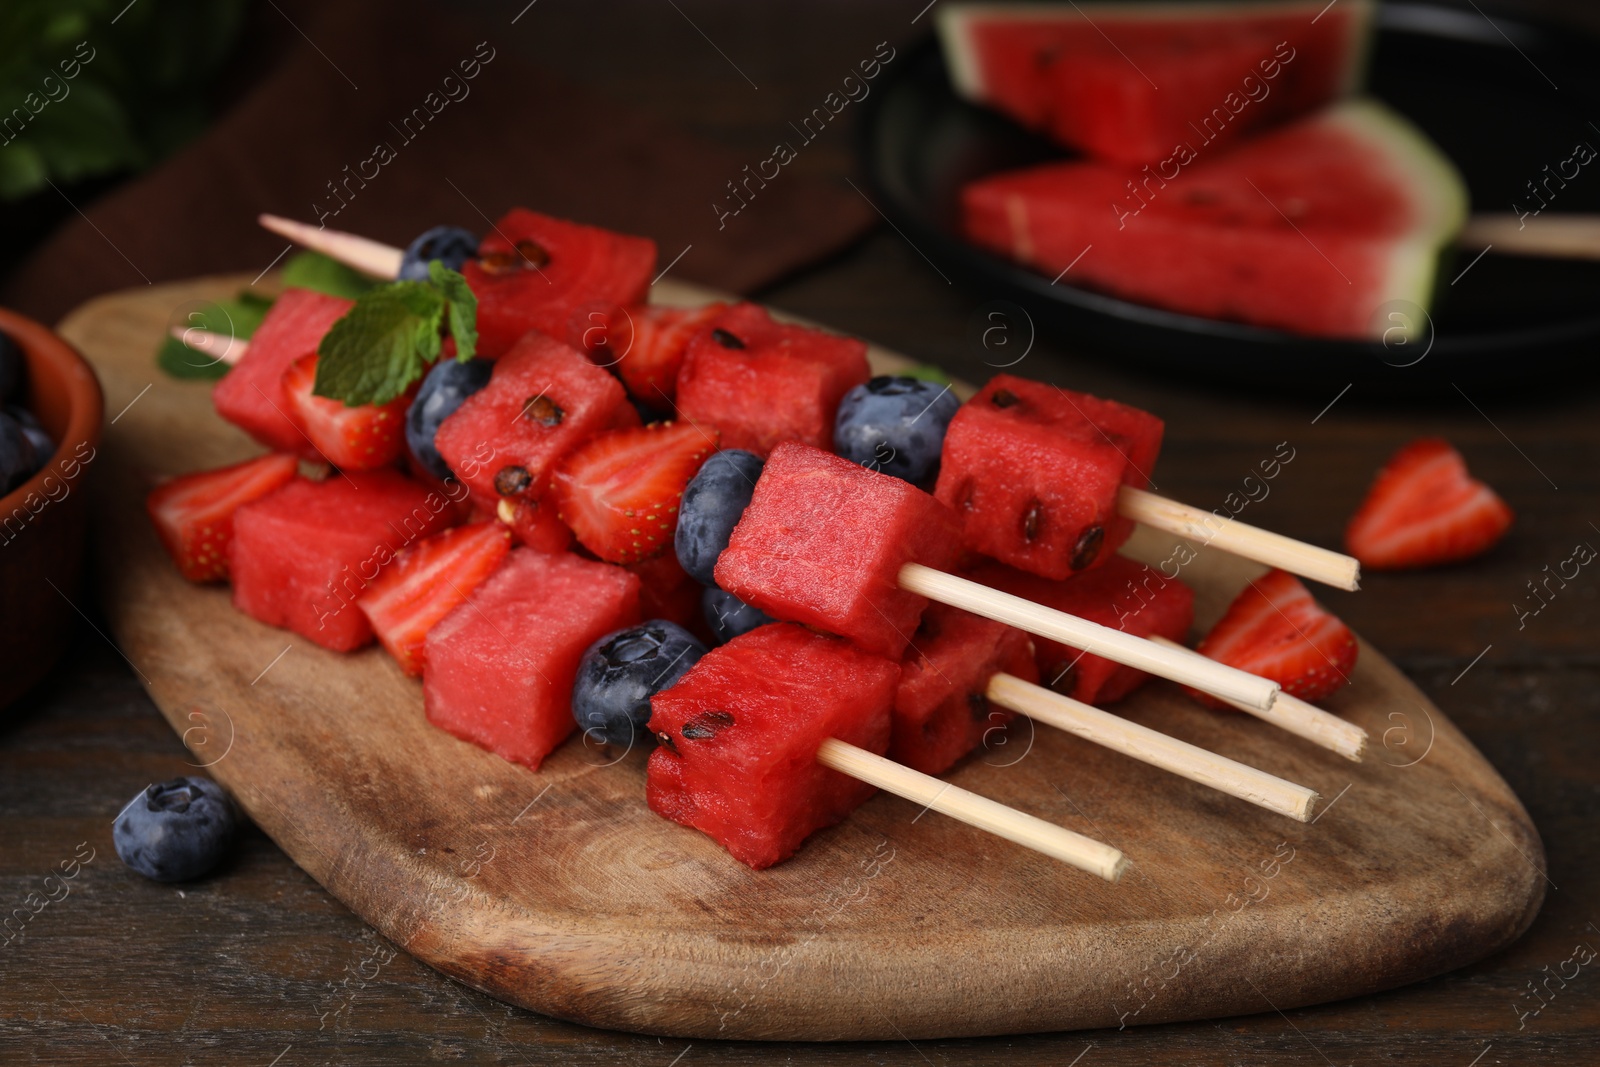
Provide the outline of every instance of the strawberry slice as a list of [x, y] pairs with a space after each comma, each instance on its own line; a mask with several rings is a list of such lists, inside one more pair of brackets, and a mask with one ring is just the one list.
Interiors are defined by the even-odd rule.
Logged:
[[569, 324], [569, 343], [585, 353], [597, 364], [613, 369], [625, 384], [630, 394], [645, 404], [660, 408], [670, 407], [676, 394], [676, 381], [691, 337], [730, 306], [719, 302], [693, 308], [678, 308], [648, 305], [631, 306], [591, 304], [576, 309]]
[[380, 641], [408, 675], [419, 676], [424, 672], [423, 645], [428, 630], [462, 602], [497, 568], [510, 550], [510, 535], [500, 522], [484, 522], [449, 530], [418, 542], [404, 551], [371, 582], [356, 600]]
[[1469, 559], [1486, 551], [1499, 541], [1513, 521], [1513, 512], [1489, 486], [1470, 477], [1462, 456], [1443, 439], [1425, 438], [1411, 442], [1394, 455], [1379, 473], [1366, 497], [1345, 531], [1346, 549], [1365, 566], [1375, 569], [1417, 568]]
[[[1358, 645], [1352, 630], [1316, 602], [1301, 582], [1286, 572], [1274, 570], [1248, 584], [1198, 646], [1200, 654], [1248, 672], [1279, 682], [1284, 692], [1313, 703], [1347, 683], [1357, 657]], [[1214, 706], [1224, 706], [1213, 699], [1197, 693], [1201, 700]]]
[[553, 489], [560, 519], [572, 529], [580, 543], [604, 561], [629, 564], [650, 557], [672, 543], [679, 502], [685, 486], [716, 446], [715, 436], [687, 423], [659, 423], [641, 428], [614, 430], [591, 439], [564, 458], [554, 472]]
[[260, 499], [294, 479], [298, 460], [287, 454], [271, 454], [235, 465], [178, 476], [161, 484], [148, 495], [145, 507], [158, 533], [184, 577], [195, 582], [222, 580], [228, 577], [227, 550], [232, 539], [234, 511], [241, 505]]
[[415, 388], [385, 404], [347, 406], [341, 400], [313, 395], [317, 361], [315, 354], [297, 359], [283, 375], [283, 389], [290, 408], [288, 413], [317, 450], [331, 464], [344, 470], [368, 470], [387, 466], [397, 459], [405, 448], [404, 427], [405, 414]]

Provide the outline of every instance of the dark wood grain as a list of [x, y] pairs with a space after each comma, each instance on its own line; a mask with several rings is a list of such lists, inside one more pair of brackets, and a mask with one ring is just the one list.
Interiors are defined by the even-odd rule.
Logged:
[[[1040, 340], [1023, 373], [1144, 403], [1168, 419], [1169, 442], [1158, 473], [1164, 490], [1181, 499], [1216, 503], [1277, 440], [1294, 440], [1299, 457], [1254, 516], [1269, 527], [1332, 544], [1375, 468], [1397, 444], [1423, 432], [1447, 435], [1518, 511], [1518, 526], [1491, 555], [1460, 568], [1368, 579], [1360, 595], [1320, 594], [1398, 664], [1487, 757], [1524, 802], [1547, 847], [1550, 883], [1541, 913], [1520, 941], [1479, 963], [1394, 991], [1276, 1015], [1264, 999], [1257, 1014], [1192, 1023], [998, 1039], [790, 1046], [654, 1039], [584, 1028], [499, 1004], [400, 954], [352, 997], [338, 988], [382, 942], [255, 830], [226, 871], [193, 887], [160, 887], [125, 872], [111, 855], [109, 820], [143, 784], [191, 771], [189, 757], [123, 660], [87, 621], [68, 660], [45, 686], [0, 718], [0, 889], [14, 906], [83, 841], [99, 849], [67, 898], [36, 915], [23, 938], [0, 949], [0, 1062], [54, 1064], [383, 1064], [416, 1062], [596, 1064], [1070, 1064], [1297, 1064], [1578, 1063], [1600, 1056], [1600, 981], [1589, 967], [1519, 1028], [1519, 998], [1584, 941], [1600, 948], [1600, 835], [1593, 815], [1600, 784], [1600, 587], [1589, 574], [1520, 631], [1511, 605], [1543, 565], [1557, 563], [1599, 518], [1600, 400], [1549, 380], [1543, 398], [1508, 408], [1491, 396], [1441, 394], [1432, 406], [1395, 408], [1352, 392], [1312, 426], [1311, 420], [1345, 383], [1296, 405], [1141, 379], [1064, 338]], [[679, 6], [759, 80], [753, 93], [669, 6], [655, 5], [676, 24], [636, 13], [648, 7], [539, 0], [517, 48], [735, 147], [759, 149], [879, 26], [903, 28], [923, 4], [783, 6], [758, 19], [743, 5], [679, 1]], [[768, 301], [981, 378], [984, 356], [965, 339], [972, 314], [989, 297], [949, 286], [887, 230], [831, 264], [762, 294]], [[802, 161], [827, 176], [851, 173], [848, 129], [813, 144]], [[1542, 10], [1600, 27], [1590, 5], [1548, 0]], [[168, 218], [175, 240], [204, 240]], [[505, 21], [499, 5], [482, 4], [486, 20]]]

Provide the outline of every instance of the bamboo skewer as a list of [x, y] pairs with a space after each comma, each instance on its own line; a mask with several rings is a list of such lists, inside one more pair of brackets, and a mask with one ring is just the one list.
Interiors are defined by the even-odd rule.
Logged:
[[1523, 217], [1513, 214], [1473, 215], [1457, 239], [1457, 244], [1466, 247], [1488, 246], [1500, 254], [1557, 258], [1600, 259], [1600, 214], [1557, 214]]
[[232, 366], [244, 357], [250, 342], [203, 328], [173, 326], [170, 331], [170, 336], [192, 350], [211, 357], [216, 361]]
[[1052, 857], [1115, 883], [1120, 878], [1129, 862], [1119, 850], [971, 792], [836, 739], [823, 740], [816, 759], [825, 766], [930, 809]]
[[[1315, 580], [1351, 590], [1356, 589], [1360, 566], [1353, 558], [1226, 519], [1218, 529], [1218, 516], [1141, 491], [1124, 488], [1119, 499], [1119, 512], [1127, 518], [1172, 533], [1216, 544], [1225, 550]], [[293, 242], [377, 278], [392, 280], [398, 277], [403, 251], [350, 233], [322, 228], [272, 214], [261, 214], [257, 219], [263, 227]]]
[[370, 276], [386, 280], [398, 279], [404, 250], [346, 232], [326, 229], [283, 217], [265, 213], [258, 216], [258, 223], [268, 230], [300, 246], [320, 253]]
[[1001, 672], [990, 678], [985, 696], [994, 703], [1185, 778], [1303, 822], [1308, 822], [1319, 796], [1315, 791], [1288, 781]]
[[[1361, 762], [1368, 740], [1368, 734], [1363, 728], [1289, 694], [1280, 691], [1271, 708], [1262, 710], [1229, 700], [1230, 705], [1355, 762]], [[1150, 640], [1173, 649], [1184, 647], [1165, 638], [1157, 636]]]
[[1351, 591], [1359, 589], [1360, 565], [1356, 558], [1303, 542], [1128, 486], [1122, 486], [1118, 501], [1118, 514], [1142, 524], [1329, 585]]
[[1085, 620], [920, 564], [910, 563], [901, 568], [898, 582], [903, 589], [1108, 659], [1217, 695], [1219, 699], [1236, 700], [1263, 711], [1271, 707], [1280, 688], [1276, 682], [1251, 675], [1183, 648], [1164, 647], [1141, 637]]

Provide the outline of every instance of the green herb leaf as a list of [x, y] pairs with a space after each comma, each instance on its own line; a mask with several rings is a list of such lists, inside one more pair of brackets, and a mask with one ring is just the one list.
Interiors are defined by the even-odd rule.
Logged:
[[463, 275], [446, 267], [437, 259], [429, 263], [430, 280], [448, 302], [449, 332], [456, 342], [457, 360], [463, 362], [475, 357], [477, 337], [476, 323], [477, 301]]
[[[250, 338], [271, 306], [271, 301], [247, 290], [232, 299], [216, 301], [187, 313], [182, 324], [185, 328], [201, 329], [241, 340]], [[175, 338], [167, 337], [158, 349], [156, 359], [158, 367], [170, 376], [181, 379], [217, 380], [229, 371], [229, 364], [191, 349]]]
[[355, 299], [381, 283], [329, 257], [313, 251], [299, 251], [284, 263], [281, 276], [284, 286], [308, 289], [347, 299]]
[[918, 364], [894, 372], [898, 376], [915, 378], [943, 385], [952, 385], [953, 381], [947, 373], [938, 367], [926, 364]]
[[439, 357], [441, 346], [440, 330], [447, 301], [431, 283], [401, 281], [369, 290], [358, 299], [350, 311], [336, 322], [318, 345], [318, 365], [313, 394], [341, 400], [348, 406], [384, 403], [401, 395]]

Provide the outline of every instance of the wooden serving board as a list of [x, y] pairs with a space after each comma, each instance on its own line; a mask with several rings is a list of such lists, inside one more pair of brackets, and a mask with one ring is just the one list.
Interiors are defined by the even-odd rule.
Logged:
[[[1366, 763], [1353, 764], [1240, 714], [1205, 711], [1168, 683], [1150, 685], [1118, 709], [1138, 721], [1318, 789], [1327, 800], [1315, 822], [1300, 825], [1075, 739], [1021, 725], [1006, 746], [976, 754], [950, 776], [956, 783], [1122, 848], [1134, 866], [1115, 886], [888, 796], [878, 796], [840, 826], [816, 835], [793, 861], [752, 873], [703, 835], [653, 816], [643, 802], [644, 752], [615, 759], [574, 739], [534, 774], [429, 727], [418, 688], [379, 650], [339, 656], [235, 613], [224, 588], [193, 588], [169, 564], [141, 511], [152, 478], [238, 460], [257, 449], [210, 410], [208, 385], [166, 378], [151, 357], [176, 308], [237, 291], [247, 278], [215, 278], [107, 295], [75, 311], [61, 329], [99, 368], [111, 414], [99, 483], [107, 497], [98, 542], [113, 633], [172, 726], [264, 831], [326, 888], [405, 951], [469, 985], [539, 1012], [604, 1027], [687, 1037], [827, 1040], [981, 1035], [1138, 1024], [1288, 1008], [1400, 985], [1463, 965], [1508, 944], [1530, 925], [1544, 895], [1542, 843], [1516, 796], [1444, 715], [1371, 646], [1363, 645], [1354, 681], [1329, 706], [1368, 728], [1374, 743]], [[1197, 589], [1197, 626], [1207, 626], [1258, 567], [1205, 551], [1182, 574]], [[1143, 534], [1130, 551], [1151, 561], [1168, 557], [1172, 539]], [[662, 283], [667, 302], [694, 303], [707, 294]]]

